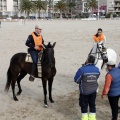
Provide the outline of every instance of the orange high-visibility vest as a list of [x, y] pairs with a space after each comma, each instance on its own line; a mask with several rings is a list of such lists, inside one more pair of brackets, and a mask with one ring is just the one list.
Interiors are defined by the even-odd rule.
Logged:
[[33, 31], [32, 35], [34, 40], [35, 46], [39, 46], [39, 47], [38, 51], [39, 50], [40, 50], [44, 49], [41, 47], [40, 46], [42, 43], [42, 35], [38, 36], [35, 35]]
[[100, 42], [104, 40], [104, 35], [102, 33], [101, 36], [96, 37], [96, 35], [94, 35], [94, 42]]

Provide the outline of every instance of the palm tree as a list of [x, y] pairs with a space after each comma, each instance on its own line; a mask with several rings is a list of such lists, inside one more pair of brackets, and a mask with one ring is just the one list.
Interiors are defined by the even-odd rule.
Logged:
[[58, 1], [58, 2], [55, 6], [60, 12], [60, 18], [62, 18], [62, 11], [66, 9], [66, 4], [64, 0], [60, 0], [62, 1]]
[[93, 15], [93, 11], [96, 6], [97, 8], [97, 1], [95, 0], [87, 0], [87, 9], [92, 11], [91, 12]]
[[67, 5], [70, 13], [71, 19], [72, 17], [72, 11], [74, 7], [75, 9], [76, 3], [75, 5], [75, 0], [74, 2], [71, 0], [69, 0]]
[[41, 0], [37, 0], [36, 2], [35, 0], [35, 7], [37, 11], [38, 9], [38, 16], [39, 14], [38, 18], [40, 18], [40, 11], [43, 10], [41, 9], [46, 10], [46, 2]]
[[28, 0], [21, 0], [20, 3], [20, 10], [21, 12], [25, 12], [26, 18], [29, 18], [29, 14], [34, 10], [34, 5], [32, 1]]

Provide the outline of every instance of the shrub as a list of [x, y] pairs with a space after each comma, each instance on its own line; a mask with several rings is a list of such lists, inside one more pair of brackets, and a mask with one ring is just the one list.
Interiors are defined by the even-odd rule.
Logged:
[[111, 17], [111, 13], [107, 13], [105, 17], [106, 18], [110, 18]]
[[18, 18], [22, 19], [26, 19], [25, 18], [24, 16], [22, 16]]

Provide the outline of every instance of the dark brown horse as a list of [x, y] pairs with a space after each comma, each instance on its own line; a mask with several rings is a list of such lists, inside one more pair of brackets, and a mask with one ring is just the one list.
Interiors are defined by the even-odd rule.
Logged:
[[[19, 101], [18, 100], [15, 94], [15, 86], [16, 80], [18, 85], [19, 91], [18, 90], [17, 95], [20, 95], [22, 91], [21, 87], [20, 82], [26, 75], [31, 73], [31, 71], [32, 63], [25, 62], [26, 54], [27, 53], [18, 53], [16, 54], [11, 58], [10, 65], [8, 69], [7, 76], [7, 81], [5, 89], [7, 92], [9, 89], [11, 83], [11, 85], [13, 94], [13, 98], [15, 101]], [[44, 96], [44, 101], [45, 107], [49, 106], [47, 104], [47, 89], [46, 87], [48, 81], [49, 95], [49, 99], [52, 104], [54, 102], [52, 98], [52, 85], [54, 77], [56, 73], [55, 63], [54, 50], [55, 49], [53, 49], [56, 43], [55, 42], [52, 46], [49, 42], [48, 45], [45, 46], [46, 49], [43, 50], [43, 53], [41, 61], [42, 71], [42, 78], [41, 76], [43, 86]], [[35, 77], [39, 79], [37, 69], [36, 72]]]

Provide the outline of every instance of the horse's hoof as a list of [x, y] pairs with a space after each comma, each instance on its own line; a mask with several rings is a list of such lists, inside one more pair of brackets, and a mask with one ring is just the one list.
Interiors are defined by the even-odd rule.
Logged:
[[54, 103], [54, 101], [52, 100], [49, 101], [52, 103]]
[[14, 97], [14, 101], [18, 101], [17, 97]]
[[17, 92], [17, 96], [21, 94], [22, 90], [21, 92]]
[[20, 92], [17, 92], [17, 96], [20, 95]]
[[46, 108], [48, 108], [48, 105], [46, 104], [43, 106]]

